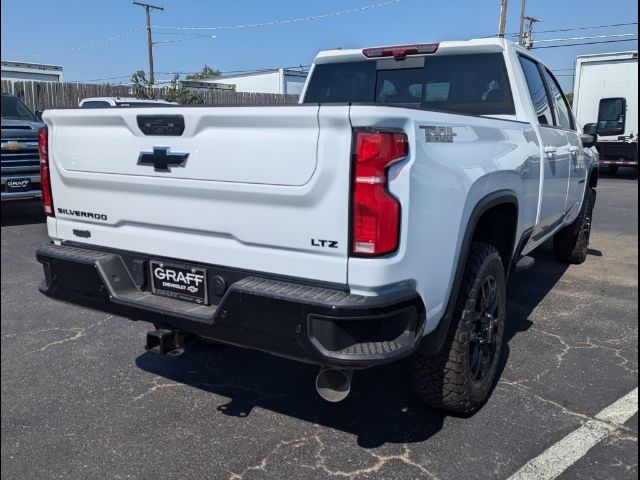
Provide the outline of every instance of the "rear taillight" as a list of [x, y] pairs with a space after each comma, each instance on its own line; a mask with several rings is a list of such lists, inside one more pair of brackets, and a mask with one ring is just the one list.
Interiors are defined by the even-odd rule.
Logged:
[[378, 256], [390, 253], [397, 249], [399, 241], [400, 213], [400, 203], [388, 191], [387, 186], [389, 165], [407, 156], [408, 146], [407, 136], [403, 133], [391, 132], [374, 132], [356, 131], [355, 136], [355, 152], [353, 160], [352, 233], [352, 254], [363, 256]]
[[48, 151], [48, 132], [46, 127], [44, 127], [39, 130], [39, 140], [38, 144], [39, 148], [42, 199], [45, 213], [48, 216], [54, 216], [54, 212], [51, 188]]
[[385, 57], [404, 58], [410, 55], [420, 55], [436, 53], [439, 47], [439, 43], [433, 43], [429, 44], [406, 45], [371, 48], [363, 49], [363, 55], [369, 58]]

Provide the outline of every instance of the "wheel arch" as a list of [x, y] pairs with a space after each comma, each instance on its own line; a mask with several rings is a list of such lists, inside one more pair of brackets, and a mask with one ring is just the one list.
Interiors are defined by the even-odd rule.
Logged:
[[452, 319], [461, 286], [465, 268], [473, 241], [485, 241], [486, 228], [494, 224], [495, 219], [502, 218], [508, 210], [513, 219], [512, 233], [500, 246], [494, 245], [502, 255], [505, 268], [505, 277], [507, 278], [515, 253], [519, 205], [518, 198], [515, 192], [511, 190], [501, 190], [489, 194], [482, 198], [473, 209], [466, 226], [459, 253], [452, 286], [445, 312], [436, 329], [424, 337], [419, 348], [421, 353], [436, 354], [440, 351], [444, 344], [447, 334], [452, 326]]

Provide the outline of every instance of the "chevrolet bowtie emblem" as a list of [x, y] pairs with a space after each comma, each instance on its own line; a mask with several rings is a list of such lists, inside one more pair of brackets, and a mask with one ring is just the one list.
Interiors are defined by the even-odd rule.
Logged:
[[9, 141], [5, 143], [2, 143], [2, 150], [17, 151], [26, 148], [24, 143], [13, 141]]
[[169, 147], [153, 147], [153, 152], [140, 152], [138, 160], [138, 165], [144, 165], [153, 166], [155, 171], [170, 171], [170, 167], [184, 167], [187, 159], [190, 153], [171, 152]]

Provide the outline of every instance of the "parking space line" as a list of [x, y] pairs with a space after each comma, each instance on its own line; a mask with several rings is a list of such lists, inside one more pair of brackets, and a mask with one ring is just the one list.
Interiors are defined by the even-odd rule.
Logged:
[[638, 388], [635, 389], [611, 405], [600, 412], [596, 416], [527, 463], [507, 480], [551, 480], [556, 478], [581, 458], [594, 446], [618, 429], [638, 411]]

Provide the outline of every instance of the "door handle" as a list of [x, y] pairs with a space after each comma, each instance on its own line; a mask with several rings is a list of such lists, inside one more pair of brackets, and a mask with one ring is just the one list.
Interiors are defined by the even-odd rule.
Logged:
[[552, 146], [548, 146], [544, 148], [544, 150], [545, 154], [549, 156], [554, 156], [557, 151], [557, 148]]
[[579, 147], [575, 146], [571, 146], [570, 148], [570, 152], [573, 153], [578, 153], [580, 149]]

